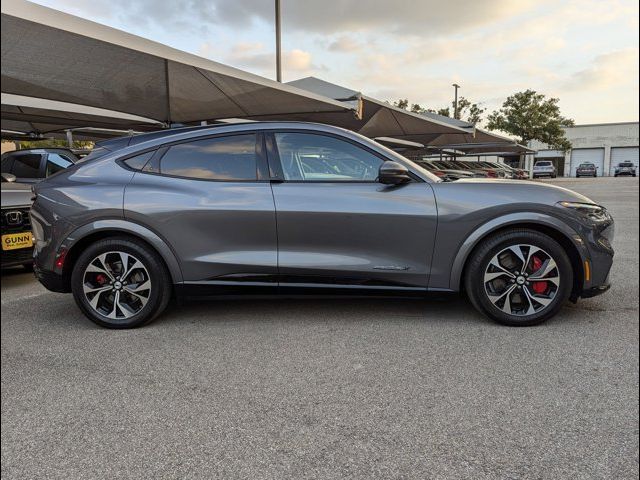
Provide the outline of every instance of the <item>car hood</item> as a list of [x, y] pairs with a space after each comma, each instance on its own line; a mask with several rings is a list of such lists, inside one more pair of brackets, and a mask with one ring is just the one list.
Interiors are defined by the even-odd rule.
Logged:
[[569, 189], [555, 185], [537, 182], [522, 180], [492, 179], [475, 178], [463, 178], [455, 182], [456, 185], [476, 185], [480, 188], [485, 187], [499, 195], [511, 195], [514, 203], [521, 199], [526, 199], [530, 201], [534, 199], [541, 203], [550, 204], [554, 204], [560, 201], [566, 201], [595, 204], [595, 202], [583, 195]]
[[32, 203], [31, 199], [32, 195], [31, 189], [31, 185], [13, 182], [3, 182], [1, 185], [1, 204], [2, 208], [22, 206], [28, 206]]

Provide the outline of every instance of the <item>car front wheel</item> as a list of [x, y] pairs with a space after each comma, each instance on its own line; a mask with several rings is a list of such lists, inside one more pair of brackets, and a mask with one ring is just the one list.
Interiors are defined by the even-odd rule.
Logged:
[[570, 260], [563, 247], [550, 237], [537, 231], [521, 229], [514, 229], [495, 235], [482, 243], [472, 254], [465, 278], [465, 288], [472, 304], [480, 311], [492, 319], [502, 324], [512, 326], [530, 326], [542, 323], [556, 314], [569, 297], [573, 283], [573, 273]]
[[90, 245], [80, 256], [74, 266], [71, 279], [72, 292], [76, 303], [88, 318], [99, 325], [110, 328], [134, 328], [148, 323], [160, 314], [166, 307], [171, 295], [171, 280], [162, 260], [157, 253], [141, 243], [129, 238], [109, 238]]

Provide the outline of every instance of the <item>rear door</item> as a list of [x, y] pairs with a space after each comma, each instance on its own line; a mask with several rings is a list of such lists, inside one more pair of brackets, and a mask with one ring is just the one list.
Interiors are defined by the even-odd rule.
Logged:
[[436, 209], [433, 189], [420, 179], [401, 186], [388, 186], [376, 182], [379, 167], [386, 158], [362, 145], [341, 137], [304, 131], [281, 131], [269, 136], [269, 161], [277, 181], [272, 183], [277, 215], [280, 283], [282, 287], [313, 287], [424, 290], [427, 286], [436, 226]]
[[274, 202], [268, 178], [262, 135], [251, 132], [238, 134], [216, 136], [204, 139], [195, 139], [164, 148], [155, 154], [142, 154], [142, 158], [124, 159], [124, 164], [138, 171], [126, 189], [124, 203], [125, 217], [146, 226], [164, 238], [179, 260], [186, 283], [206, 287], [243, 286], [277, 287], [277, 246]]

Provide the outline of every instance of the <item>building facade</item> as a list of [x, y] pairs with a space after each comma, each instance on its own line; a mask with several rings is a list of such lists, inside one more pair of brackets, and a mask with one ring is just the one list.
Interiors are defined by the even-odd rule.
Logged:
[[622, 122], [617, 123], [579, 125], [565, 128], [566, 136], [572, 144], [572, 149], [566, 152], [552, 149], [538, 141], [531, 142], [529, 146], [537, 151], [534, 157], [534, 162], [539, 159], [552, 160], [555, 164], [559, 176], [568, 176], [575, 177], [576, 168], [581, 163], [589, 162], [595, 164], [598, 169], [598, 176], [614, 176], [615, 166], [624, 161], [632, 161], [638, 168], [639, 158], [639, 122]]

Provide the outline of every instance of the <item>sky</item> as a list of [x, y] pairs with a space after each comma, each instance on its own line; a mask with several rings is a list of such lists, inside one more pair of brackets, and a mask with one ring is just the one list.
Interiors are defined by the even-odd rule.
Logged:
[[[394, 101], [405, 98], [424, 107], [437, 109], [451, 104], [454, 82], [461, 86], [459, 94], [491, 111], [498, 108], [508, 95], [529, 88], [559, 99], [562, 113], [580, 124], [631, 121], [638, 121], [639, 85], [638, 0], [281, 0], [282, 18], [283, 80], [288, 81], [312, 75], [382, 100]], [[274, 0], [36, 0], [41, 4], [166, 44], [170, 46], [270, 78], [275, 79]]]

